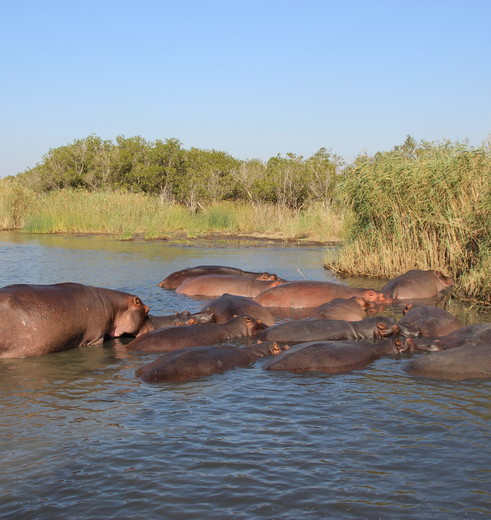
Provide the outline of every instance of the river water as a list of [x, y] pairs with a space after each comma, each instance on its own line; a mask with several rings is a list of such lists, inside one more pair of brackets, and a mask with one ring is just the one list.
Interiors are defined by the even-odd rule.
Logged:
[[[111, 341], [100, 347], [88, 347], [36, 358], [0, 360], [0, 401], [2, 442], [0, 476], [0, 518], [17, 519], [294, 519], [402, 519], [491, 518], [491, 380], [448, 382], [412, 378], [403, 371], [407, 359], [383, 358], [365, 369], [342, 375], [294, 374], [262, 371], [260, 364], [184, 383], [149, 385], [135, 380], [134, 370], [156, 356], [126, 351], [125, 342]], [[168, 314], [181, 309], [198, 310], [205, 303], [156, 287], [167, 274], [188, 266], [204, 264], [230, 265], [249, 270], [268, 270], [288, 279], [332, 280], [332, 276], [322, 268], [325, 249], [318, 247], [237, 246], [233, 244], [145, 242], [121, 242], [110, 238], [43, 236], [0, 233], [0, 286], [16, 283], [52, 283], [72, 281], [137, 293], [155, 314]], [[466, 322], [491, 321], [491, 316], [451, 304]], [[353, 285], [381, 286], [383, 281], [343, 280]]]

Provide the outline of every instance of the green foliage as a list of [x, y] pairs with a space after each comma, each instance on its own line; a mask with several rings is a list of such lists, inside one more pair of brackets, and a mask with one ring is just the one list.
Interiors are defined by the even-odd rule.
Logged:
[[115, 144], [93, 135], [83, 139], [79, 139], [69, 145], [50, 150], [43, 158], [43, 162], [16, 177], [22, 184], [40, 193], [66, 188], [95, 190], [125, 190], [159, 195], [163, 200], [180, 203], [194, 211], [224, 200], [248, 201], [254, 204], [268, 202], [298, 210], [312, 202], [332, 199], [341, 163], [340, 159], [323, 148], [308, 159], [292, 154], [274, 157], [265, 163], [259, 160], [241, 161], [221, 151], [192, 148], [186, 151], [177, 139], [149, 142], [139, 136], [131, 137], [117, 136]]

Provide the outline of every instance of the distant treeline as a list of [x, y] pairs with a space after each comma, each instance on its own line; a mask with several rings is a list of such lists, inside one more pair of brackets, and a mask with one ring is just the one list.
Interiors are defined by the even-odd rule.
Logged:
[[322, 148], [308, 159], [292, 154], [274, 157], [265, 162], [260, 160], [237, 160], [225, 152], [194, 148], [184, 149], [178, 139], [157, 140], [151, 143], [139, 136], [127, 138], [120, 136], [114, 142], [92, 135], [86, 138], [77, 140], [69, 145], [50, 150], [43, 158], [41, 163], [17, 176], [23, 185], [39, 192], [46, 192], [64, 188], [81, 189], [92, 191], [111, 190], [120, 190], [158, 195], [165, 201], [182, 204], [192, 209], [212, 203], [230, 200], [277, 204], [297, 210], [312, 202], [331, 201], [334, 196], [336, 179], [342, 165], [341, 158]]

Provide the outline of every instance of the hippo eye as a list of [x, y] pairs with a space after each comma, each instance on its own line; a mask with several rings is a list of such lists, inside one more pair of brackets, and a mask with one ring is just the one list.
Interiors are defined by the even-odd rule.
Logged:
[[141, 305], [142, 303], [142, 302], [139, 297], [137, 297], [135, 298], [135, 302], [137, 305]]

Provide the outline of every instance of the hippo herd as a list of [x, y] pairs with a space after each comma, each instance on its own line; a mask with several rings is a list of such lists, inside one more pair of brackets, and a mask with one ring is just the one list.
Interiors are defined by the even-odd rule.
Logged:
[[[154, 316], [138, 296], [119, 291], [73, 283], [46, 285], [10, 285], [0, 289], [0, 358], [16, 358], [42, 355], [77, 347], [101, 344], [105, 339], [127, 335], [135, 337], [126, 346], [127, 350], [156, 353], [159, 357], [136, 371], [136, 377], [146, 382], [183, 381], [250, 365], [260, 358], [267, 357], [262, 369], [273, 371], [341, 373], [364, 368], [382, 356], [409, 353], [422, 354], [407, 362], [404, 369], [413, 376], [455, 380], [475, 378], [491, 378], [491, 322], [466, 326], [450, 313], [433, 304], [441, 293], [453, 285], [453, 280], [434, 270], [411, 270], [391, 280], [379, 291], [322, 281], [286, 281], [275, 274], [244, 271], [233, 267], [208, 265], [192, 267], [172, 273], [158, 284], [163, 289], [206, 300], [205, 305], [197, 312], [182, 311], [168, 316]], [[275, 323], [283, 309], [301, 309], [305, 317]], [[380, 314], [388, 306], [394, 306], [404, 314], [398, 321]]]

